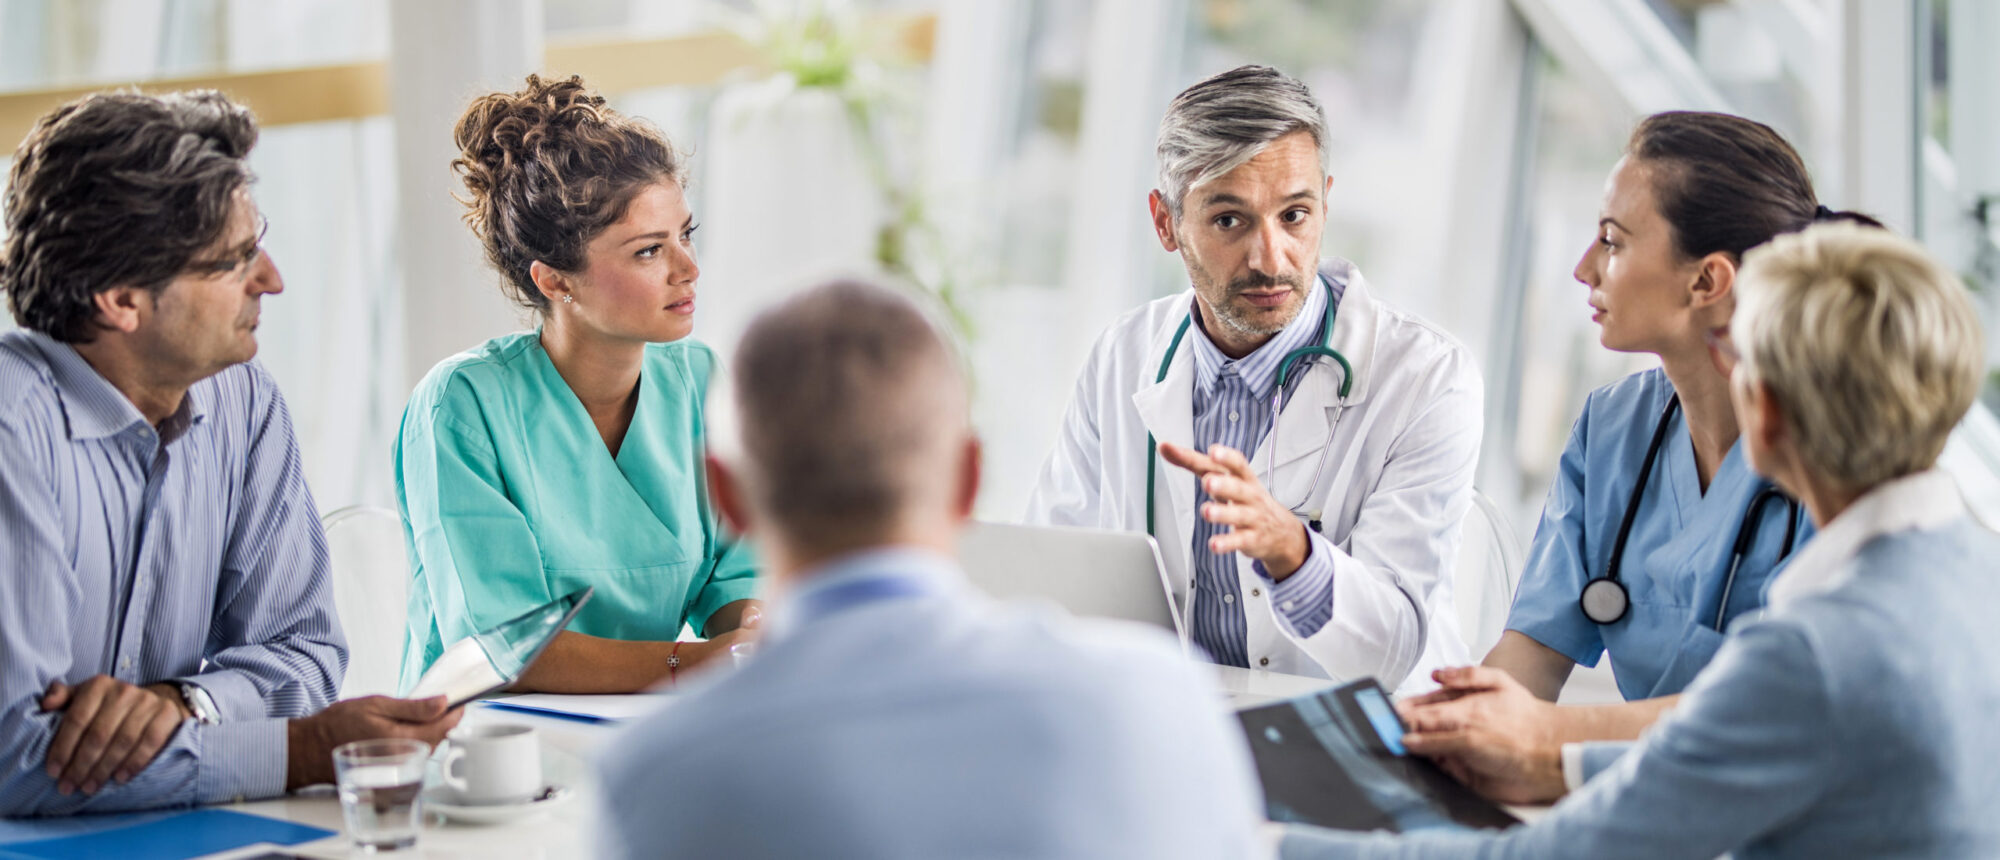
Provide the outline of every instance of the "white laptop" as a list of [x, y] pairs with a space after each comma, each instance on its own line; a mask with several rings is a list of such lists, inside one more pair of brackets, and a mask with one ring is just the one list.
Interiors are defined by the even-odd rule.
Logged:
[[1081, 528], [1034, 526], [973, 522], [964, 530], [959, 543], [960, 562], [970, 581], [985, 592], [1002, 599], [1044, 599], [1060, 605], [1073, 614], [1144, 622], [1172, 632], [1185, 644], [1187, 640], [1172, 603], [1162, 562], [1155, 541], [1146, 534]]

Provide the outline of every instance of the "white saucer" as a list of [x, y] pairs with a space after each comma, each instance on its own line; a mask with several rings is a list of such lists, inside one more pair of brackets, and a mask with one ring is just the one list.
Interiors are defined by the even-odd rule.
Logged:
[[444, 787], [435, 787], [423, 792], [424, 809], [437, 812], [452, 820], [480, 824], [500, 824], [518, 820], [523, 817], [538, 814], [561, 806], [572, 800], [576, 793], [565, 786], [549, 785], [535, 799], [519, 803], [470, 805], [459, 802], [455, 791]]

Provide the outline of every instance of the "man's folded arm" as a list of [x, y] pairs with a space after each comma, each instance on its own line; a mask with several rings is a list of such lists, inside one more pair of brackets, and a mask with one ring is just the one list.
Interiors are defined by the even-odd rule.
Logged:
[[81, 681], [96, 672], [72, 673], [74, 659], [69, 650], [72, 589], [54, 514], [57, 504], [45, 459], [35, 453], [48, 451], [47, 434], [41, 428], [0, 420], [0, 464], [6, 465], [6, 480], [0, 482], [0, 522], [5, 524], [9, 539], [0, 543], [0, 655], [0, 770], [0, 817], [118, 811], [226, 800], [238, 796], [268, 796], [283, 791], [285, 742], [283, 720], [254, 720], [231, 726], [202, 727], [185, 721], [153, 761], [126, 783], [110, 782], [93, 795], [58, 793], [58, 781], [47, 773], [48, 752], [64, 712], [43, 712], [40, 702], [54, 680]]

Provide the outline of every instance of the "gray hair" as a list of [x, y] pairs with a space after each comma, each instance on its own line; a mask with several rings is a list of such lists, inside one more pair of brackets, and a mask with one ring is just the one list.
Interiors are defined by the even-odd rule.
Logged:
[[1159, 191], [1174, 219], [1179, 220], [1185, 196], [1189, 191], [1244, 164], [1279, 138], [1302, 130], [1312, 135], [1323, 175], [1327, 164], [1327, 137], [1323, 110], [1304, 83], [1268, 66], [1246, 65], [1208, 78], [1184, 90], [1170, 104], [1159, 129], [1156, 149]]
[[216, 91], [190, 91], [157, 96], [126, 92], [96, 93], [66, 104], [41, 117], [15, 153], [4, 198], [4, 246], [0, 246], [0, 279], [17, 323], [70, 344], [91, 342], [98, 332], [96, 295], [115, 286], [136, 286], [157, 293], [224, 238], [239, 192], [253, 181], [246, 159], [259, 134], [251, 113]]
[[737, 464], [750, 503], [788, 544], [822, 550], [877, 544], [910, 513], [950, 505], [963, 444], [971, 434], [967, 388], [956, 352], [936, 326], [910, 298], [891, 288], [856, 280], [839, 280], [815, 287], [758, 316], [740, 340], [733, 365], [734, 437], [717, 454]]
[[1762, 384], [1776, 401], [1801, 463], [1813, 474], [1844, 489], [1862, 490], [1933, 467], [1950, 434], [1976, 397], [1985, 368], [1981, 323], [1962, 283], [1913, 242], [1883, 230], [1829, 222], [1778, 238], [1748, 253], [1738, 278], [1738, 301], [1730, 326], [1742, 354], [1740, 369], [1753, 384]]

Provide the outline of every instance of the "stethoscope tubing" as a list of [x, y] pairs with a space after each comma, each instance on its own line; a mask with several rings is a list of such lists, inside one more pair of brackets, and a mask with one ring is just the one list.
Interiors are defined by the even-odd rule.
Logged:
[[[1622, 558], [1651, 474], [1657, 463], [1658, 454], [1671, 427], [1672, 419], [1681, 406], [1676, 392], [1670, 398], [1652, 434], [1642, 466], [1629, 497], [1603, 576], [1586, 583], [1585, 594], [1599, 581], [1609, 582], [1629, 602], [1629, 593], [1623, 584], [1621, 576]], [[1777, 559], [1782, 560], [1792, 553], [1797, 530], [1798, 503], [1774, 486], [1765, 485], [1752, 498], [1739, 525], [1713, 626], [1719, 632], [1723, 630], [1729, 598], [1738, 572], [1760, 529], [1762, 512], [1767, 502], [1781, 499], [1788, 507], [1786, 536]], [[1588, 619], [1599, 624], [1611, 624], [1623, 618], [1626, 613], [1622, 610], [1617, 617], [1601, 619], [1592, 615], [1585, 600], [1579, 599], [1580, 608]]]
[[[1352, 365], [1344, 356], [1330, 345], [1337, 314], [1337, 300], [1329, 283], [1326, 287], [1328, 304], [1322, 320], [1317, 344], [1292, 350], [1280, 360], [1272, 398], [1272, 423], [1266, 439], [1266, 447], [1271, 449], [1270, 474], [1276, 475], [1275, 435], [1284, 391], [1296, 361], [1307, 360], [1307, 370], [1318, 363], [1310, 360], [1319, 356], [1329, 356], [1340, 365], [1343, 374], [1337, 394], [1343, 408], [1352, 386]], [[1149, 433], [1147, 447], [1147, 487], [1145, 511], [1147, 535], [1158, 538], [1155, 508], [1156, 478], [1158, 470], [1156, 437]], [[1164, 382], [1178, 349], [1193, 321], [1192, 310], [1180, 323], [1158, 367], [1155, 384]], [[1313, 481], [1308, 487], [1306, 504], [1310, 504], [1313, 493], [1323, 476], [1332, 445], [1330, 437], [1327, 444], [1322, 446]], [[1321, 531], [1320, 515], [1316, 513], [1301, 513], [1294, 508], [1294, 513], [1309, 519], [1308, 525], [1315, 531]]]
[[1725, 615], [1735, 579], [1743, 560], [1747, 555], [1760, 531], [1764, 506], [1771, 501], [1782, 500], [1787, 504], [1786, 533], [1777, 559], [1787, 558], [1792, 552], [1797, 531], [1798, 505], [1776, 487], [1766, 485], [1755, 494], [1739, 527], [1738, 535], [1732, 549], [1731, 561], [1721, 594], [1713, 627], [1718, 633], [1724, 629]]

